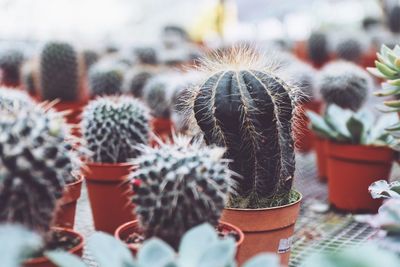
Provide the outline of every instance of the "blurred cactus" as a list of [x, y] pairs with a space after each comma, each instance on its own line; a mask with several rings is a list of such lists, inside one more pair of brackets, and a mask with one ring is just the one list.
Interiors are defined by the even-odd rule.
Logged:
[[16, 49], [6, 49], [0, 52], [0, 62], [1, 78], [4, 85], [8, 86], [17, 87], [20, 83], [20, 68], [24, 60], [24, 56], [22, 52]]
[[314, 65], [320, 66], [329, 60], [329, 56], [328, 39], [325, 33], [321, 32], [313, 32], [310, 36], [307, 43], [307, 47], [308, 55], [309, 59], [313, 62]]

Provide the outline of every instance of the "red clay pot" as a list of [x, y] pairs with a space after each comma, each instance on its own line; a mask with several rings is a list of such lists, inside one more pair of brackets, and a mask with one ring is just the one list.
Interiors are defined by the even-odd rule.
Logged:
[[[125, 242], [126, 238], [133, 233], [140, 233], [141, 231], [139, 227], [139, 224], [137, 220], [135, 220], [126, 223], [117, 228], [114, 234], [115, 238], [122, 241], [123, 242]], [[221, 221], [219, 223], [220, 227], [221, 225], [226, 229], [227, 229], [231, 230], [235, 232], [239, 235], [239, 239], [236, 243], [236, 247], [238, 252], [244, 240], [244, 235], [242, 231], [237, 227], [231, 224]], [[136, 256], [137, 252], [138, 252], [139, 246], [132, 244], [126, 244], [132, 253], [132, 255]]]
[[[79, 244], [70, 250], [68, 252], [77, 256], [81, 257], [83, 253], [84, 241], [84, 239], [82, 235], [76, 232], [69, 229], [55, 227], [54, 230], [63, 232], [67, 234], [68, 235], [73, 236], [79, 239], [80, 240]], [[52, 262], [45, 257], [40, 257], [36, 258], [33, 258], [25, 261], [23, 264], [24, 267], [57, 267]]]
[[291, 204], [277, 207], [261, 209], [238, 209], [228, 208], [224, 210], [221, 220], [222, 220], [237, 226], [243, 231], [245, 238], [243, 243], [238, 252], [238, 262], [239, 266], [252, 257], [262, 252], [269, 252], [276, 253], [280, 256], [281, 264], [284, 266], [288, 265], [295, 223], [297, 219], [300, 209], [300, 204], [302, 197], [300, 193], [300, 198], [295, 202]]
[[314, 139], [314, 145], [316, 156], [317, 167], [317, 171], [318, 177], [320, 181], [324, 182], [329, 179], [328, 178], [327, 167], [327, 157], [326, 152], [327, 140], [319, 137], [315, 135], [313, 139]]
[[[169, 139], [170, 140], [172, 139], [173, 125], [172, 121], [170, 119], [158, 118], [153, 118], [151, 122], [151, 126], [156, 136], [157, 136], [162, 139], [161, 140], [165, 141]], [[151, 140], [150, 142], [152, 146], [156, 145], [157, 143], [155, 140]]]
[[99, 231], [103, 231], [112, 234], [114, 233], [117, 227], [124, 223], [135, 219], [134, 211], [134, 207], [131, 201], [131, 198], [133, 194], [132, 187], [126, 178], [133, 166], [129, 163], [117, 163], [113, 164], [97, 163], [87, 163], [87, 170], [85, 171], [85, 175], [89, 198], [91, 206], [95, 229]]
[[327, 146], [328, 162], [328, 181], [329, 201], [337, 209], [349, 212], [364, 212], [373, 213], [377, 212], [379, 207], [383, 202], [372, 198], [367, 188], [375, 181], [388, 178], [390, 173], [394, 154], [393, 150], [385, 147], [340, 144], [332, 142], [328, 142]]
[[322, 101], [311, 101], [304, 103], [301, 109], [301, 113], [299, 114], [298, 121], [298, 126], [295, 131], [294, 134], [297, 149], [301, 152], [309, 152], [313, 147], [314, 140], [314, 136], [312, 132], [309, 128], [309, 120], [306, 114], [307, 110], [313, 111], [319, 114], [322, 105]]
[[55, 219], [55, 225], [59, 227], [73, 229], [74, 227], [76, 208], [77, 202], [81, 195], [81, 191], [83, 179], [83, 177], [79, 177], [81, 178], [77, 181], [66, 185], [63, 196], [59, 202], [59, 207]]

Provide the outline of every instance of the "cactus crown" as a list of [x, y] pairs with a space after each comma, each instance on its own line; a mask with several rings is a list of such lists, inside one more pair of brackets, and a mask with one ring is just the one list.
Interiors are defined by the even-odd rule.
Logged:
[[69, 129], [61, 114], [42, 106], [33, 107], [10, 111], [1, 110], [0, 120], [0, 221], [6, 222], [19, 223], [43, 234], [48, 231], [51, 224], [54, 210], [56, 206], [56, 200], [62, 196], [64, 184], [76, 180], [75, 172], [80, 164], [79, 157], [76, 152], [72, 150], [72, 144], [65, 139], [69, 137]]
[[142, 98], [143, 94], [143, 90], [148, 81], [156, 74], [156, 70], [155, 69], [146, 67], [139, 66], [135, 68], [134, 68], [125, 75], [123, 86], [123, 92], [130, 93], [135, 97], [140, 98]]
[[312, 62], [317, 65], [321, 65], [327, 61], [329, 59], [328, 42], [326, 34], [322, 32], [316, 32], [312, 33], [308, 40], [307, 51], [308, 49], [308, 55]]
[[0, 53], [0, 68], [2, 72], [3, 77], [2, 78], [4, 83], [11, 86], [16, 86], [19, 84], [20, 80], [20, 67], [23, 62], [24, 58], [24, 56], [22, 52], [18, 50], [14, 49], [7, 49], [9, 50], [5, 50]]
[[331, 104], [335, 104], [340, 107], [346, 109], [350, 109], [356, 112], [365, 103], [372, 87], [372, 80], [366, 71], [354, 64], [349, 62], [338, 61], [330, 63], [323, 68], [320, 73], [318, 78], [317, 85], [325, 102], [329, 105]]
[[361, 57], [362, 57], [363, 49], [361, 42], [357, 39], [353, 38], [347, 38], [340, 40], [341, 41], [337, 44], [336, 51], [338, 58], [356, 63], [360, 61]]
[[275, 70], [263, 60], [261, 55], [256, 54], [250, 50], [234, 48], [232, 54], [218, 55], [212, 60], [205, 61], [203, 69], [209, 73], [208, 79], [199, 87], [194, 90], [188, 107], [194, 111], [194, 117], [203, 133], [206, 142], [227, 148], [226, 156], [234, 161], [230, 163], [230, 168], [241, 175], [244, 179], [237, 179], [239, 195], [232, 198], [229, 206], [244, 208], [256, 208], [282, 204], [290, 201], [295, 166], [294, 145], [292, 134], [292, 129], [295, 121], [294, 116], [296, 109], [296, 88], [279, 78], [278, 69]]
[[123, 68], [117, 65], [112, 65], [104, 64], [106, 65], [99, 64], [92, 67], [89, 71], [88, 79], [89, 81], [89, 87], [91, 91], [91, 95], [94, 96], [113, 95], [121, 93], [122, 84], [124, 75], [124, 71]]
[[142, 48], [137, 48], [134, 50], [134, 54], [135, 53], [139, 63], [143, 64], [147, 64], [154, 65], [158, 63], [158, 61], [157, 54], [155, 49], [151, 47], [140, 47]]
[[83, 56], [84, 63], [86, 70], [90, 70], [88, 69], [99, 60], [99, 54], [95, 51], [87, 49], [82, 52]]
[[41, 53], [40, 60], [40, 78], [41, 96], [43, 100], [50, 100], [59, 99], [63, 101], [75, 101], [79, 100], [80, 94], [80, 71], [78, 55], [72, 45], [62, 42], [49, 42], [44, 47]]
[[304, 97], [308, 100], [313, 100], [320, 97], [316, 89], [316, 81], [315, 77], [317, 72], [311, 65], [302, 62], [296, 59], [295, 62], [291, 63], [286, 67], [282, 66], [283, 70], [282, 71], [284, 76], [290, 78], [296, 85], [302, 93]]
[[90, 102], [84, 110], [82, 124], [83, 135], [87, 143], [88, 149], [93, 152], [92, 159], [94, 162], [113, 163], [127, 162], [129, 158], [134, 158], [140, 154], [137, 145], [142, 144], [147, 144], [149, 136], [149, 113], [146, 107], [139, 101], [131, 97], [107, 97], [99, 98]]
[[4, 110], [13, 111], [18, 111], [19, 109], [28, 108], [32, 107], [34, 104], [33, 100], [24, 92], [18, 91], [17, 90], [5, 87], [0, 87], [0, 112]]
[[204, 222], [208, 222], [216, 226], [226, 202], [227, 194], [230, 189], [230, 178], [232, 173], [228, 168], [228, 161], [223, 159], [224, 149], [215, 146], [207, 147], [202, 147], [198, 141], [191, 142], [191, 139], [182, 137], [174, 137], [174, 144], [162, 144], [157, 148], [141, 146], [142, 155], [131, 163], [139, 167], [129, 177], [139, 180], [134, 189], [136, 193], [133, 199], [139, 219], [140, 224], [147, 237], [157, 236], [176, 248], [184, 233], [191, 228]]

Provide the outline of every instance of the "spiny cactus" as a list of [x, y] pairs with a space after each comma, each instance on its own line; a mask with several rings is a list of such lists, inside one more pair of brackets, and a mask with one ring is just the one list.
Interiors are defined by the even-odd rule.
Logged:
[[372, 87], [372, 80], [368, 73], [353, 63], [340, 61], [330, 63], [323, 68], [320, 73], [318, 78], [317, 85], [325, 102], [329, 105], [331, 104], [335, 104], [342, 108], [349, 109], [356, 111], [365, 103]]
[[400, 5], [395, 5], [388, 11], [387, 22], [389, 28], [391, 32], [396, 33], [400, 33]]
[[154, 65], [158, 63], [157, 53], [155, 49], [151, 47], [142, 47], [140, 48], [136, 48], [134, 51], [139, 63], [143, 64], [147, 64]]
[[337, 44], [336, 51], [338, 58], [356, 63], [360, 61], [362, 56], [363, 50], [362, 44], [361, 43], [358, 39], [352, 38], [347, 38], [340, 40], [341, 41]]
[[189, 106], [194, 112], [194, 117], [202, 131], [206, 142], [227, 148], [226, 157], [233, 160], [230, 164], [230, 169], [244, 177], [236, 179], [238, 183], [238, 196], [232, 197], [230, 206], [242, 208], [257, 208], [286, 203], [290, 202], [295, 166], [294, 145], [292, 131], [294, 121], [296, 93], [295, 88], [279, 78], [277, 72], [263, 62], [263, 57], [250, 50], [234, 48], [232, 54], [223, 55], [210, 60], [203, 63], [205, 71], [209, 73], [208, 79], [201, 86], [194, 90]]
[[145, 86], [150, 79], [156, 75], [157, 71], [156, 69], [148, 67], [136, 66], [138, 67], [134, 68], [128, 72], [125, 76], [122, 88], [123, 88], [123, 92], [129, 93], [133, 95], [134, 97], [138, 98], [142, 98], [143, 94], [143, 90]]
[[216, 147], [202, 147], [198, 141], [191, 142], [190, 138], [174, 137], [174, 144], [160, 144], [160, 148], [141, 146], [142, 155], [131, 162], [138, 167], [130, 176], [131, 179], [138, 179], [140, 183], [135, 183], [133, 202], [136, 206], [136, 212], [139, 217], [140, 225], [147, 238], [155, 236], [160, 238], [176, 248], [185, 232], [196, 225], [206, 222], [216, 226], [227, 198], [227, 194], [230, 190], [230, 178], [232, 173], [228, 168], [228, 161], [222, 159], [225, 149]]
[[16, 49], [9, 49], [2, 51], [0, 54], [0, 67], [2, 74], [2, 80], [5, 85], [10, 86], [18, 86], [20, 82], [20, 68], [23, 62], [24, 58], [24, 56], [22, 52]]
[[308, 100], [313, 100], [319, 97], [319, 93], [316, 89], [316, 80], [315, 78], [317, 74], [316, 70], [310, 65], [302, 62], [296, 59], [294, 62], [282, 67], [282, 71], [284, 76], [290, 78], [302, 92], [304, 97]]
[[72, 148], [72, 144], [66, 141], [69, 136], [69, 129], [61, 114], [42, 106], [36, 106], [32, 108], [27, 108], [12, 112], [2, 110], [0, 118], [0, 222], [20, 223], [31, 229], [43, 234], [47, 232], [51, 225], [54, 211], [56, 207], [56, 200], [62, 196], [64, 184], [75, 181], [75, 172], [79, 167], [80, 163], [78, 155]]
[[35, 66], [33, 62], [27, 62], [22, 66], [21, 71], [21, 81], [23, 89], [27, 91], [30, 95], [35, 95], [37, 94], [37, 90], [35, 82]]
[[73, 46], [68, 43], [62, 42], [48, 42], [43, 49], [40, 56], [40, 78], [41, 96], [43, 100], [50, 100], [59, 99], [62, 101], [78, 101], [80, 96], [80, 75], [79, 58]]
[[309, 38], [308, 41], [307, 45], [308, 55], [310, 59], [314, 64], [319, 66], [326, 62], [329, 58], [328, 40], [326, 34], [322, 32], [313, 32]]
[[17, 111], [20, 109], [27, 108], [31, 108], [34, 104], [33, 100], [24, 92], [15, 90], [15, 89], [4, 87], [0, 87], [0, 112], [4, 110], [13, 111]]
[[82, 52], [83, 56], [84, 64], [87, 72], [88, 69], [99, 60], [99, 54], [96, 52], [92, 50], [87, 49]]
[[116, 65], [100, 64], [92, 67], [89, 71], [88, 79], [89, 81], [89, 86], [92, 96], [103, 95], [113, 95], [121, 93], [122, 84], [124, 76], [124, 69], [120, 66]]
[[128, 162], [128, 159], [134, 158], [140, 154], [137, 148], [138, 144], [147, 144], [149, 136], [149, 113], [146, 107], [139, 101], [131, 97], [107, 97], [99, 98], [90, 102], [84, 110], [82, 124], [83, 136], [87, 143], [88, 149], [93, 152], [92, 158], [93, 162], [112, 163]]

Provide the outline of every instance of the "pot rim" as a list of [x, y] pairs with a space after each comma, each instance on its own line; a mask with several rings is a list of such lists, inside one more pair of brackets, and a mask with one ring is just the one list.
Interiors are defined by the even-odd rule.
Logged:
[[79, 179], [71, 183], [67, 183], [66, 182], [65, 187], [72, 187], [78, 184], [83, 182], [84, 178], [83, 174], [80, 174], [78, 175]]
[[[125, 223], [121, 225], [115, 230], [114, 235], [116, 239], [121, 241], [130, 248], [137, 250], [137, 247], [127, 243], [120, 236], [123, 231], [130, 228], [131, 227], [137, 226], [139, 224], [139, 220], [134, 220]], [[233, 229], [239, 236], [239, 240], [235, 240], [235, 244], [236, 248], [239, 248], [244, 241], [245, 237], [245, 236], [242, 230], [238, 227], [230, 223], [224, 222], [226, 221], [219, 220], [218, 223], [220, 225], [226, 226], [229, 228]]]
[[125, 166], [129, 167], [130, 166], [134, 167], [135, 165], [133, 163], [129, 162], [113, 163], [109, 163], [93, 162], [86, 160], [85, 163], [86, 166], [89, 167], [91, 166], [96, 167], [120, 167]]
[[[61, 227], [52, 227], [52, 230], [55, 230], [61, 232], [67, 233], [73, 236], [75, 236], [79, 238], [80, 240], [79, 244], [72, 248], [73, 249], [68, 250], [69, 253], [74, 254], [78, 251], [81, 250], [83, 250], [84, 244], [84, 239], [83, 235], [71, 229], [69, 229]], [[47, 257], [43, 256], [39, 257], [33, 258], [31, 258], [24, 261], [23, 264], [37, 264], [41, 263], [50, 262], [50, 261]]]
[[338, 142], [328, 139], [326, 139], [330, 145], [338, 146], [345, 147], [343, 146], [350, 147], [361, 148], [376, 149], [389, 150], [393, 151], [392, 150], [390, 146], [382, 146], [370, 144], [369, 145], [365, 144], [356, 144], [342, 143]]
[[234, 211], [254, 212], [260, 212], [268, 210], [273, 210], [286, 208], [292, 206], [294, 206], [301, 202], [303, 198], [303, 194], [300, 192], [296, 190], [293, 189], [291, 190], [299, 194], [299, 198], [295, 202], [279, 206], [274, 207], [262, 208], [253, 209], [247, 208], [230, 208], [226, 207], [224, 208], [225, 210]]

